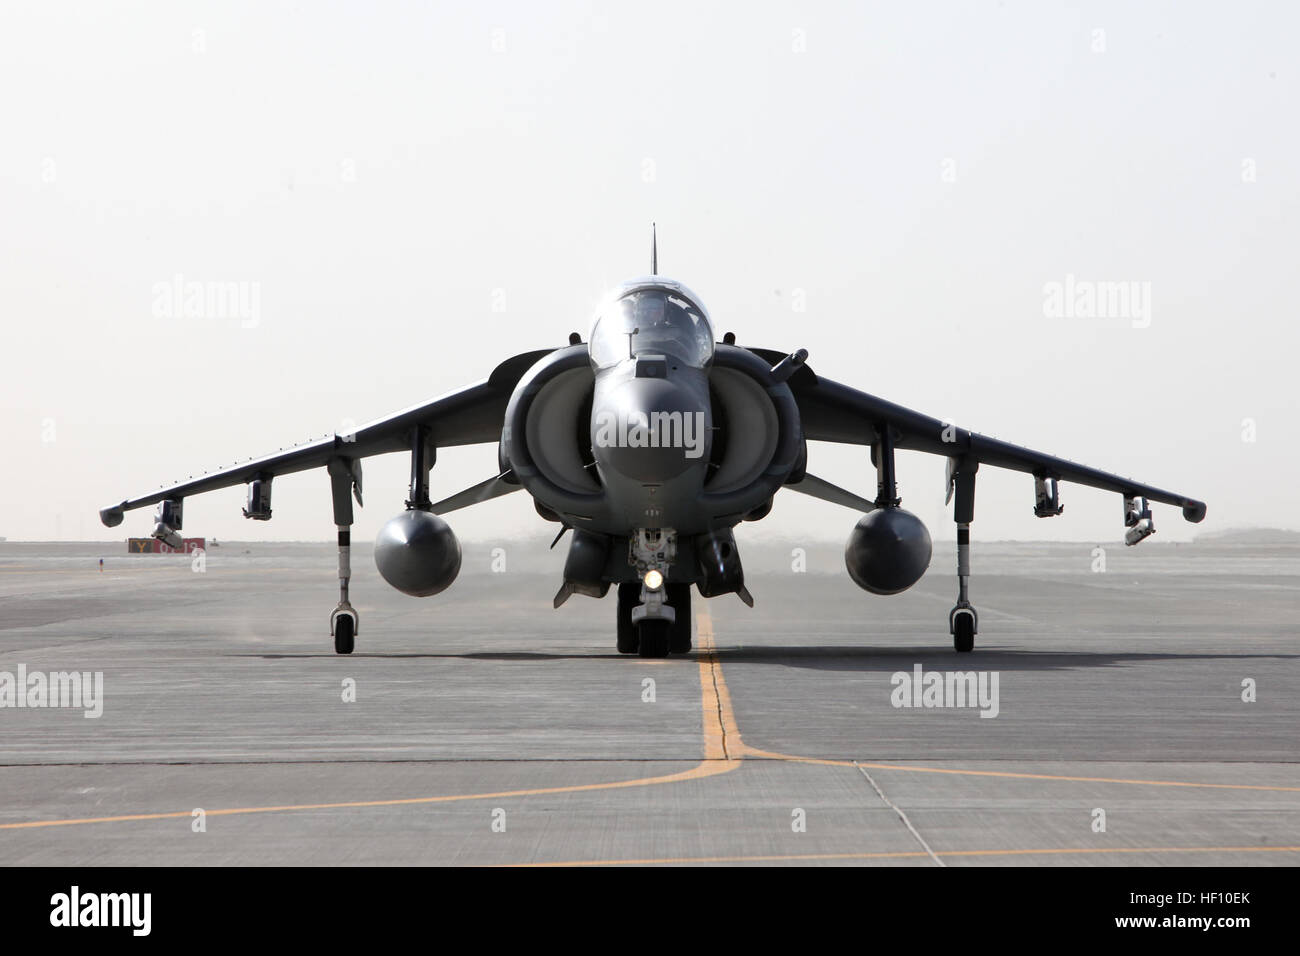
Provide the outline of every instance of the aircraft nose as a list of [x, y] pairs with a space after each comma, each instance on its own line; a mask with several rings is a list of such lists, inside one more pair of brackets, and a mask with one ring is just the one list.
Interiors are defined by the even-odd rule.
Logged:
[[592, 452], [601, 465], [642, 483], [658, 483], [680, 475], [694, 465], [701, 465], [708, 460], [711, 421], [708, 407], [689, 390], [660, 378], [634, 378], [622, 383], [603, 396], [592, 416]]

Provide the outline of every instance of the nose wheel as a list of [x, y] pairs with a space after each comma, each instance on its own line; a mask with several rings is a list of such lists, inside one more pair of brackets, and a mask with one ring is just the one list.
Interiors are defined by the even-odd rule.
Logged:
[[673, 622], [660, 618], [644, 618], [634, 623], [631, 610], [641, 604], [642, 584], [634, 581], [618, 585], [617, 633], [617, 651], [622, 654], [637, 654], [645, 658], [662, 658], [671, 654], [687, 654], [692, 648], [691, 613], [691, 584], [665, 584], [665, 601], [675, 612]]
[[637, 627], [639, 655], [643, 658], [663, 658], [668, 656], [670, 649], [670, 642], [672, 623], [662, 619], [649, 619], [641, 621]]

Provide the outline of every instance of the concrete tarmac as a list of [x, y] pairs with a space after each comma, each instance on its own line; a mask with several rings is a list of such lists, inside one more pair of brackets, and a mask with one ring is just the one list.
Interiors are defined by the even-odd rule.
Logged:
[[[383, 584], [365, 547], [355, 550], [352, 595], [362, 619], [354, 656], [333, 654], [327, 619], [337, 597], [333, 548], [324, 544], [226, 544], [209, 550], [199, 571], [187, 556], [126, 555], [124, 545], [0, 543], [0, 862], [6, 865], [783, 863], [899, 865], [1300, 865], [1300, 548], [1151, 543], [1107, 548], [1108, 568], [1098, 573], [1092, 544], [975, 544], [972, 598], [981, 615], [975, 653], [955, 655], [946, 628], [956, 589], [952, 545], [938, 544], [930, 573], [911, 591], [888, 599], [861, 593], [844, 573], [836, 544], [748, 547], [740, 536], [754, 610], [732, 596], [694, 602], [697, 651], [657, 662], [614, 652], [614, 595], [598, 602], [579, 596], [552, 611], [563, 554], [532, 543], [466, 545], [464, 571], [450, 591], [430, 599], [407, 598]], [[102, 671], [102, 715], [85, 717], [86, 707], [7, 707], [3, 674]], [[918, 664], [923, 674], [976, 671], [993, 706], [894, 706]]]

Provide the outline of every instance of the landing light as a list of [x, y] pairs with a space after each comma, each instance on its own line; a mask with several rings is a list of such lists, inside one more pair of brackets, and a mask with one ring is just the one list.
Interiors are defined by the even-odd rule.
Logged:
[[663, 575], [658, 569], [651, 569], [644, 574], [643, 582], [646, 588], [653, 591], [661, 588], [663, 584]]

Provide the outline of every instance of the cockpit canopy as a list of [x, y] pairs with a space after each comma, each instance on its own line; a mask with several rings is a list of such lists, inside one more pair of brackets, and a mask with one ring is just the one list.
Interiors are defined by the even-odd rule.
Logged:
[[714, 333], [706, 311], [691, 292], [676, 282], [656, 278], [625, 284], [609, 297], [597, 313], [589, 338], [589, 347], [592, 363], [598, 369], [611, 366], [639, 354], [665, 354], [691, 366], [702, 368], [712, 361], [714, 350]]

